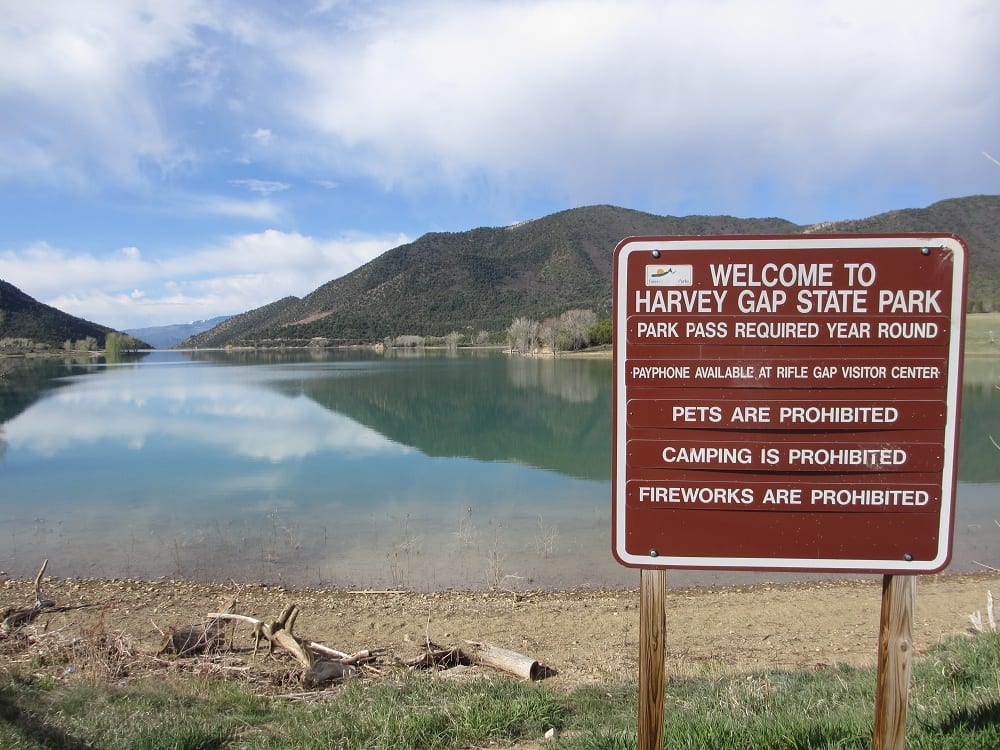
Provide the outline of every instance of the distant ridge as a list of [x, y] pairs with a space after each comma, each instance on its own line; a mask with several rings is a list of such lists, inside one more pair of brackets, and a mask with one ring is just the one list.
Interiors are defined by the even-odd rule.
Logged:
[[971, 310], [1000, 308], [1000, 196], [975, 196], [941, 201], [926, 208], [895, 211], [864, 219], [803, 226], [778, 218], [745, 219], [728, 216], [662, 216], [606, 205], [577, 208], [501, 228], [479, 228], [457, 233], [431, 233], [389, 251], [343, 277], [324, 284], [302, 299], [290, 297], [233, 317], [221, 325], [183, 341], [183, 347], [205, 347], [286, 343], [299, 345], [316, 336], [343, 342], [374, 342], [400, 334], [443, 335], [450, 332], [503, 331], [515, 317], [526, 316], [539, 320], [575, 308], [588, 308], [607, 318], [611, 311], [611, 264], [613, 247], [624, 237], [638, 235], [673, 235], [939, 232], [960, 234], [969, 245], [971, 260], [969, 296]]
[[[222, 323], [206, 332], [189, 337], [174, 348], [218, 347], [226, 345], [234, 341], [243, 341], [248, 334], [262, 326], [266, 326], [269, 321], [279, 316], [283, 311], [300, 302], [299, 297], [289, 296], [264, 306], [239, 315], [232, 316]], [[202, 343], [206, 341], [213, 343]]]
[[196, 321], [189, 323], [129, 329], [123, 332], [149, 343], [154, 349], [168, 349], [188, 338], [204, 331], [212, 329], [227, 320], [231, 316], [219, 316], [211, 319]]

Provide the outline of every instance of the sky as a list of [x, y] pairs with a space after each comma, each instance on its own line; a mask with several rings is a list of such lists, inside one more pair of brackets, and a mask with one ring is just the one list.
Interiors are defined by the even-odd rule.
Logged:
[[556, 0], [374, 1], [166, 0], [0, 0], [0, 278], [48, 305], [117, 329], [180, 323], [247, 311], [289, 295], [300, 296], [427, 232], [504, 226], [584, 205], [610, 204], [663, 215], [719, 214], [782, 218], [803, 224], [858, 218], [960, 196], [1000, 193], [1000, 9], [997, 0]]

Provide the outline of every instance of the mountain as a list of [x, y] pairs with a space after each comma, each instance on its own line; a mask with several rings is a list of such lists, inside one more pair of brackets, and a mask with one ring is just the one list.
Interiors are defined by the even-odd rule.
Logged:
[[937, 232], [957, 233], [966, 242], [969, 252], [968, 310], [975, 312], [1000, 310], [1000, 196], [973, 196], [941, 201], [923, 209], [910, 209], [893, 211], [865, 219], [821, 224], [807, 228], [807, 232], [864, 233]]
[[387, 252], [345, 276], [325, 284], [302, 299], [290, 297], [232, 318], [217, 328], [184, 341], [184, 347], [210, 347], [260, 342], [303, 343], [314, 336], [345, 342], [376, 342], [387, 336], [404, 334], [443, 335], [453, 330], [474, 333], [480, 330], [498, 331], [507, 328], [514, 317], [527, 316], [540, 320], [575, 307], [589, 308], [607, 317], [611, 310], [611, 249], [625, 236], [637, 234], [784, 233], [798, 231], [797, 225], [778, 219], [738, 219], [731, 217], [665, 217], [609, 206], [594, 206], [569, 210], [509, 227], [481, 228], [459, 233], [431, 233]]
[[65, 341], [77, 341], [92, 337], [97, 340], [97, 348], [103, 348], [107, 334], [112, 333], [113, 329], [70, 315], [46, 304], [39, 302], [11, 284], [0, 279], [0, 339], [27, 339], [39, 344], [46, 344], [54, 348], [62, 347]]
[[612, 206], [592, 206], [573, 209], [508, 227], [480, 228], [458, 233], [431, 233], [387, 252], [345, 276], [325, 284], [303, 298], [289, 297], [234, 317], [219, 326], [184, 341], [186, 347], [267, 344], [303, 344], [315, 336], [346, 343], [373, 342], [399, 334], [443, 335], [449, 332], [501, 331], [516, 317], [525, 316], [539, 320], [575, 308], [590, 308], [603, 318], [611, 315], [612, 250], [623, 237], [639, 235], [676, 235], [939, 232], [960, 234], [970, 248], [970, 309], [1000, 309], [1000, 196], [976, 196], [942, 201], [927, 208], [895, 211], [865, 219], [802, 226], [779, 218], [744, 219], [727, 216], [660, 216]]
[[201, 320], [190, 323], [129, 329], [123, 332], [149, 343], [153, 348], [162, 349], [168, 349], [180, 343], [190, 337], [211, 329], [226, 321], [231, 316], [221, 316], [206, 320]]

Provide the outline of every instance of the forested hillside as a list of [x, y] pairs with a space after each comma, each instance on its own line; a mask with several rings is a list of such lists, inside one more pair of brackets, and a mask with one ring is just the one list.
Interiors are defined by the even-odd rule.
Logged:
[[10, 344], [16, 340], [22, 340], [54, 348], [62, 347], [67, 340], [72, 343], [92, 339], [96, 348], [103, 348], [108, 333], [112, 333], [113, 329], [70, 315], [55, 308], [39, 302], [11, 284], [0, 280], [0, 339]]
[[801, 229], [782, 219], [739, 219], [723, 216], [664, 217], [611, 206], [593, 206], [566, 211], [509, 227], [476, 229], [459, 233], [433, 233], [391, 250], [340, 279], [330, 281], [300, 300], [288, 298], [229, 320], [224, 325], [188, 340], [183, 346], [214, 346], [282, 341], [299, 343], [317, 336], [335, 341], [372, 342], [402, 334], [443, 335], [450, 332], [503, 331], [517, 315], [541, 320], [572, 308], [586, 308], [608, 317], [611, 305], [611, 257], [614, 246], [625, 236], [643, 234], [791, 233]]
[[234, 317], [218, 327], [187, 340], [183, 345], [202, 347], [285, 343], [298, 345], [318, 336], [334, 342], [375, 342], [389, 336], [412, 334], [442, 336], [454, 330], [467, 335], [480, 331], [502, 331], [519, 315], [538, 320], [575, 308], [591, 309], [602, 317], [610, 316], [612, 250], [623, 237], [638, 235], [671, 235], [940, 232], [960, 234], [970, 247], [969, 309], [1000, 310], [1000, 196], [976, 196], [943, 201], [924, 209], [899, 210], [864, 219], [800, 226], [780, 218], [742, 219], [726, 216], [660, 216], [612, 206], [592, 206], [569, 210], [509, 227], [480, 228], [458, 233], [429, 233], [409, 244], [397, 247], [341, 278], [326, 283], [302, 299], [290, 297]]
[[1000, 310], [1000, 196], [973, 196], [938, 202], [925, 209], [911, 209], [895, 211], [860, 220], [837, 222], [810, 227], [807, 231], [858, 233], [946, 232], [959, 234], [969, 247], [970, 263], [968, 294], [968, 309], [973, 312], [994, 311]]

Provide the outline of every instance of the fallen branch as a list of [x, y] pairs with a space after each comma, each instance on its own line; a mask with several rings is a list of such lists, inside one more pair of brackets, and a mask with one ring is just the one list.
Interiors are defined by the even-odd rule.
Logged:
[[41, 594], [41, 583], [49, 560], [45, 559], [42, 564], [38, 573], [34, 581], [35, 603], [35, 607], [44, 608], [54, 606], [54, 602], [42, 599]]
[[41, 583], [49, 560], [45, 559], [42, 564], [39, 571], [34, 580], [35, 603], [29, 606], [21, 608], [9, 608], [0, 613], [0, 634], [5, 636], [22, 626], [30, 624], [41, 612], [55, 608], [55, 601], [42, 598], [41, 589]]
[[364, 650], [350, 654], [295, 636], [293, 632], [294, 624], [300, 610], [296, 604], [289, 604], [277, 619], [270, 623], [250, 617], [227, 612], [209, 613], [205, 616], [215, 621], [230, 620], [242, 622], [251, 625], [255, 637], [254, 650], [258, 648], [261, 637], [269, 642], [269, 654], [278, 646], [290, 653], [303, 669], [302, 682], [307, 687], [317, 687], [347, 678], [356, 674], [356, 666], [376, 658], [376, 651]]
[[467, 656], [457, 647], [446, 648], [440, 647], [428, 641], [425, 650], [419, 656], [404, 660], [398, 660], [400, 664], [412, 668], [424, 669], [439, 668], [449, 668], [461, 665], [467, 665], [471, 663]]
[[273, 621], [270, 625], [262, 625], [261, 634], [270, 642], [272, 649], [276, 645], [280, 646], [290, 653], [307, 672], [314, 667], [314, 657], [293, 634], [294, 624], [299, 612], [298, 605], [293, 603], [286, 606], [277, 620]]

